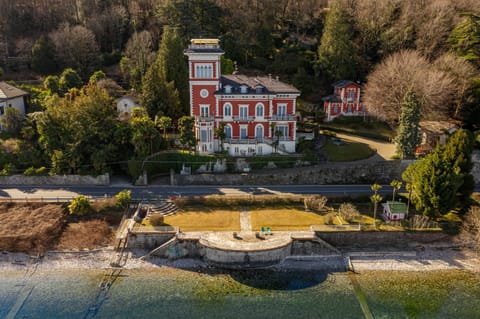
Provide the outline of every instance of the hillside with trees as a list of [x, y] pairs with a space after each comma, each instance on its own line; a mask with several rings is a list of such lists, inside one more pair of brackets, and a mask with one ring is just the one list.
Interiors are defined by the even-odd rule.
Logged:
[[[294, 0], [118, 0], [0, 0], [0, 80], [14, 80], [30, 93], [27, 119], [19, 124], [18, 116], [9, 113], [12, 123], [3, 123], [4, 127], [11, 128], [0, 144], [0, 167], [10, 164], [20, 169], [45, 166], [57, 173], [109, 171], [114, 165], [133, 159], [141, 159], [167, 147], [164, 127], [155, 120], [166, 116], [172, 120], [171, 127], [179, 128], [178, 119], [188, 114], [189, 104], [187, 64], [182, 52], [192, 37], [219, 37], [225, 53], [222, 63], [225, 73], [233, 72], [235, 63], [242, 73], [254, 75], [272, 74], [300, 89], [303, 96], [298, 108], [320, 109], [322, 96], [330, 94], [332, 81], [344, 79], [360, 82], [363, 87], [363, 98], [373, 115], [387, 122], [395, 129], [400, 125], [405, 143], [417, 140], [405, 133], [419, 120], [451, 119], [472, 130], [478, 130], [480, 121], [480, 2], [476, 0], [364, 0], [360, 1]], [[125, 94], [134, 94], [147, 111], [136, 110], [129, 119], [118, 119], [114, 100]], [[402, 151], [411, 157], [411, 147]]]

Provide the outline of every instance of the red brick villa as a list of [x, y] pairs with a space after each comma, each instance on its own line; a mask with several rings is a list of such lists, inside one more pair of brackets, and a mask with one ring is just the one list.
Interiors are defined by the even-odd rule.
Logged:
[[227, 75], [221, 75], [221, 65], [220, 60], [224, 52], [220, 47], [218, 39], [192, 39], [191, 43], [184, 53], [189, 57], [190, 109], [191, 116], [195, 117], [195, 133], [198, 141], [197, 150], [201, 153], [211, 153], [221, 150], [221, 142], [215, 134], [215, 129], [223, 124], [226, 137], [223, 143], [223, 147], [231, 156], [242, 156], [267, 155], [277, 150], [282, 153], [295, 153], [296, 133], [296, 99], [301, 93], [292, 86], [270, 77], [251, 77], [237, 74]]
[[361, 86], [351, 81], [343, 80], [331, 84], [334, 88], [334, 94], [327, 96], [323, 98], [324, 103], [325, 121], [329, 122], [341, 115], [346, 116], [362, 116], [366, 114], [366, 106], [360, 102]]

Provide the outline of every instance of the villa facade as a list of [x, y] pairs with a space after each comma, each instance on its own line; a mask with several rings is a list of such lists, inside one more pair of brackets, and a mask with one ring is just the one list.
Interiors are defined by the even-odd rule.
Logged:
[[[282, 153], [295, 153], [296, 133], [296, 100], [300, 93], [297, 89], [270, 76], [266, 77], [252, 77], [238, 74], [226, 75], [221, 75], [221, 56], [225, 53], [220, 47], [218, 39], [192, 39], [190, 46], [184, 51], [189, 60], [190, 113], [195, 119], [195, 132], [197, 140], [197, 151], [206, 154], [224, 150], [232, 156], [244, 156], [267, 155], [275, 151]], [[215, 132], [219, 128], [223, 128], [226, 137], [221, 140]]]
[[361, 89], [360, 85], [354, 82], [346, 80], [342, 80], [331, 84], [334, 88], [334, 93], [323, 98], [324, 103], [325, 121], [327, 122], [331, 121], [337, 117], [342, 115], [345, 116], [361, 116], [366, 115], [367, 111], [366, 106], [360, 102]]

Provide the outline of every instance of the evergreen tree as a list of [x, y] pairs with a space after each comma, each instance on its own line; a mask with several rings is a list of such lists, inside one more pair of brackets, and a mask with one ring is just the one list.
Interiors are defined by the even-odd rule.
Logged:
[[194, 118], [190, 116], [182, 116], [178, 121], [178, 125], [180, 133], [180, 141], [183, 146], [189, 150], [197, 144], [196, 138], [194, 132]]
[[424, 158], [411, 164], [402, 175], [403, 179], [410, 187], [412, 194], [412, 200], [415, 205], [417, 211], [428, 216], [435, 217], [446, 214], [457, 206], [458, 202], [457, 193], [463, 182], [463, 177], [458, 166], [452, 165], [445, 158], [443, 150], [439, 144], [434, 153], [428, 155]]
[[401, 156], [403, 158], [413, 158], [415, 155], [415, 150], [420, 141], [419, 123], [420, 121], [420, 106], [414, 92], [411, 88], [405, 95], [402, 105], [399, 127], [396, 139], [397, 147], [397, 151]]
[[148, 70], [142, 80], [142, 93], [140, 97], [140, 101], [147, 111], [149, 116], [153, 119], [156, 115], [167, 116], [173, 118], [178, 118], [182, 113], [178, 91], [175, 89], [173, 81], [167, 82], [163, 76], [157, 60]]
[[183, 51], [185, 46], [184, 42], [180, 36], [177, 28], [165, 26], [163, 32], [162, 40], [158, 51], [156, 63], [159, 65], [161, 74], [163, 78], [167, 82], [173, 82], [174, 87], [178, 92], [182, 109], [184, 114], [189, 114], [190, 105], [189, 100], [189, 89], [187, 64], [184, 57]]
[[450, 36], [449, 41], [451, 48], [457, 55], [462, 57], [469, 61], [473, 62], [480, 66], [480, 15], [471, 12], [462, 14], [466, 18], [460, 24], [455, 27]]
[[47, 37], [41, 36], [34, 45], [32, 49], [32, 58], [31, 63], [32, 69], [44, 75], [49, 74], [55, 73], [57, 70], [57, 64], [55, 60], [55, 47], [54, 43], [50, 41]]
[[469, 131], [462, 129], [458, 129], [449, 139], [443, 151], [443, 155], [447, 165], [459, 170], [459, 174], [463, 179], [462, 184], [458, 191], [460, 195], [459, 203], [466, 203], [473, 191], [475, 184], [473, 177], [470, 172], [473, 166], [471, 159], [471, 155], [474, 147], [473, 140], [473, 136]]
[[318, 62], [317, 66], [320, 72], [324, 73], [331, 80], [352, 79], [356, 78], [357, 71], [356, 52], [353, 40], [353, 32], [347, 15], [339, 3], [335, 2], [327, 14], [324, 30], [321, 39], [321, 43], [318, 49]]

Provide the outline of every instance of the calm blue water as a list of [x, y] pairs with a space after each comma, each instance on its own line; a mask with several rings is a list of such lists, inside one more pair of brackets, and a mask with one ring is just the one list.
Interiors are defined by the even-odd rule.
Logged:
[[[31, 277], [27, 277], [21, 272], [0, 272], [0, 318], [5, 318], [14, 309], [18, 309], [15, 318], [246, 318], [250, 319], [287, 318], [365, 318], [362, 311], [349, 278], [346, 274], [321, 274], [301, 273], [291, 274], [259, 272], [203, 273], [171, 269], [159, 269], [144, 271], [124, 271], [107, 292], [98, 289], [104, 271], [87, 271], [37, 272]], [[377, 291], [374, 285], [365, 278], [364, 290], [375, 318], [447, 318], [453, 313], [461, 314], [455, 318], [471, 318], [480, 317], [480, 290], [475, 283], [469, 281], [469, 285], [457, 285], [454, 277], [446, 286], [451, 288], [452, 294], [441, 301], [442, 307], [438, 310], [425, 312], [421, 309], [408, 309], [409, 297], [416, 298], [416, 294], [426, 294], [426, 289], [412, 290], [413, 295], [389, 296], [387, 303], [383, 292]], [[455, 312], [455, 307], [461, 307], [465, 311]], [[392, 288], [392, 295], [398, 289]], [[361, 274], [358, 279], [362, 285]], [[448, 302], [453, 296], [453, 303]]]

